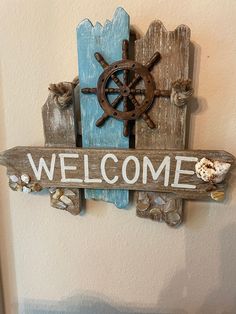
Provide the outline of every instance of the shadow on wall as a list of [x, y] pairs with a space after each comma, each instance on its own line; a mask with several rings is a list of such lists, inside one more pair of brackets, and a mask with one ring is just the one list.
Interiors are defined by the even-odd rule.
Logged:
[[208, 106], [206, 99], [198, 94], [199, 82], [200, 73], [201, 53], [201, 47], [196, 42], [192, 41], [190, 42], [189, 61], [189, 79], [191, 79], [194, 92], [193, 96], [191, 97], [189, 102], [187, 106], [186, 127], [186, 147], [189, 149], [194, 149], [193, 145], [194, 135], [199, 132], [196, 128], [195, 116], [202, 114], [207, 110]]
[[81, 294], [57, 303], [47, 302], [31, 302], [26, 303], [22, 309], [20, 309], [20, 314], [187, 314], [183, 310], [167, 311], [160, 311], [156, 309], [148, 308], [140, 308], [129, 306], [121, 305], [105, 298], [100, 296], [91, 295], [85, 294]]
[[[193, 235], [192, 239], [190, 234], [193, 230], [189, 230], [187, 236], [189, 236], [188, 244], [186, 247], [186, 268], [177, 272], [172, 278], [170, 282], [165, 285], [163, 290], [160, 295], [158, 303], [158, 308], [168, 308], [167, 305], [171, 308], [180, 303], [184, 310], [188, 309], [187, 313], [202, 314], [236, 314], [236, 268], [236, 223], [231, 223], [220, 232], [219, 233], [219, 257], [217, 257], [217, 262], [219, 261], [219, 268], [216, 270], [218, 282], [217, 286], [209, 287], [209, 278], [205, 278], [208, 276], [214, 276], [214, 271], [212, 271], [212, 257], [208, 260], [209, 256], [206, 256], [206, 249], [201, 254], [201, 247], [206, 245], [203, 238], [207, 239], [207, 234], [202, 235], [200, 238]], [[209, 293], [204, 296], [204, 292], [210, 290]], [[207, 287], [206, 289], [204, 280], [206, 280]], [[198, 256], [196, 256], [196, 252], [200, 252]], [[171, 313], [177, 313], [174, 311], [168, 311]]]
[[[205, 272], [211, 274], [211, 263], [206, 261], [205, 265], [199, 265], [197, 269], [198, 273], [195, 274], [196, 268], [196, 264], [191, 266], [191, 258], [186, 264], [186, 268], [176, 273], [172, 278], [164, 287], [158, 298], [156, 306], [147, 308], [136, 307], [132, 305], [127, 306], [110, 300], [106, 297], [91, 293], [79, 294], [70, 298], [55, 303], [47, 301], [26, 301], [20, 309], [20, 314], [117, 314], [184, 314], [188, 313], [203, 314], [219, 314], [223, 313], [232, 314], [236, 314], [236, 290], [234, 286], [236, 282], [236, 223], [232, 223], [219, 233], [219, 261], [218, 278], [218, 285], [212, 289], [206, 297], [201, 298], [201, 290], [199, 296], [199, 288], [205, 290], [204, 281]], [[199, 246], [204, 245], [200, 239], [191, 240], [192, 249], [196, 250]], [[203, 259], [206, 260], [207, 256], [199, 256], [199, 261]], [[190, 248], [189, 255], [193, 253]], [[202, 266], [206, 271], [201, 271]]]
[[219, 284], [217, 288], [210, 292], [199, 309], [198, 314], [203, 313], [214, 314], [219, 313], [232, 314], [236, 314], [236, 244], [236, 224], [232, 223], [222, 230], [220, 234], [220, 261], [221, 265], [219, 271]]

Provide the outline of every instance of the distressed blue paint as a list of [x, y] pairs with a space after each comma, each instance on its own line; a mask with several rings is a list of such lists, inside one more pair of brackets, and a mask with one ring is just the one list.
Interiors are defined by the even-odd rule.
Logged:
[[[101, 53], [107, 62], [110, 64], [122, 58], [122, 41], [129, 38], [129, 16], [122, 8], [118, 8], [115, 13], [112, 21], [107, 21], [103, 27], [98, 21], [94, 27], [88, 19], [81, 22], [77, 29], [78, 60], [80, 88], [89, 87], [96, 87], [98, 79], [103, 70], [101, 66], [96, 60], [94, 56], [95, 51]], [[80, 92], [81, 119], [82, 127], [82, 143], [83, 147], [102, 147], [125, 148], [129, 148], [129, 139], [123, 136], [123, 122], [110, 118], [105, 123], [101, 128], [96, 127], [95, 122], [103, 113], [96, 96], [91, 94], [87, 95]], [[123, 208], [127, 207], [129, 200], [129, 192], [125, 190], [101, 190], [87, 189], [85, 192], [85, 199], [98, 199], [113, 203], [119, 208]]]

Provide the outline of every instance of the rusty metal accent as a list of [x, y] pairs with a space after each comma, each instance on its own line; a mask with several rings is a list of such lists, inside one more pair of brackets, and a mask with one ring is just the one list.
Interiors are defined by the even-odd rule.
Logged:
[[[115, 62], [110, 65], [108, 63], [100, 53], [96, 52], [94, 55], [96, 59], [100, 64], [104, 70], [98, 80], [97, 87], [93, 88], [83, 88], [82, 92], [86, 94], [96, 94], [100, 105], [104, 112], [102, 116], [96, 121], [96, 126], [101, 127], [108, 117], [112, 117], [116, 119], [124, 121], [124, 129], [123, 133], [125, 137], [129, 135], [129, 121], [141, 118], [145, 121], [150, 128], [155, 128], [155, 125], [149, 116], [147, 112], [151, 106], [155, 97], [170, 97], [172, 91], [166, 90], [157, 90], [155, 83], [150, 71], [154, 65], [160, 61], [161, 57], [159, 52], [154, 53], [150, 60], [143, 65], [135, 61], [128, 59], [128, 54], [129, 42], [125, 39], [122, 44], [122, 60]], [[108, 94], [116, 94], [118, 95], [112, 103], [108, 99]], [[117, 86], [115, 89], [107, 86], [111, 79]], [[136, 86], [142, 80], [144, 84], [144, 88], [136, 88]], [[116, 109], [122, 100], [123, 102], [123, 111]], [[142, 100], [138, 101], [135, 96], [138, 95], [143, 95]], [[123, 78], [118, 77], [117, 72], [123, 72]], [[131, 81], [128, 80], [132, 77]]]
[[[110, 66], [106, 68], [99, 78], [97, 86], [97, 94], [98, 100], [104, 112], [108, 114], [108, 116], [112, 116], [119, 120], [134, 120], [140, 117], [149, 108], [153, 101], [155, 89], [155, 85], [151, 75], [146, 67], [145, 67], [139, 63], [129, 60], [119, 61], [114, 63]], [[141, 104], [136, 100], [135, 96], [131, 92], [129, 86], [127, 86], [125, 82], [122, 83], [114, 74], [115, 72], [123, 70], [129, 70], [131, 69], [136, 72], [143, 80], [146, 88], [146, 92], [144, 95], [144, 99]], [[107, 83], [110, 78], [120, 87], [120, 95], [124, 98], [129, 99], [133, 105], [131, 110], [127, 111], [121, 111], [114, 108], [108, 101], [106, 91], [105, 93]]]

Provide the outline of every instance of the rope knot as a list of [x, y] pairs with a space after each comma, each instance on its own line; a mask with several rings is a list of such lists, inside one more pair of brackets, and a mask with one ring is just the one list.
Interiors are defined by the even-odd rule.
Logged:
[[58, 107], [61, 110], [63, 110], [70, 106], [72, 103], [73, 94], [73, 90], [78, 83], [79, 83], [78, 78], [77, 76], [72, 82], [62, 82], [54, 84], [50, 84], [48, 88], [50, 92], [52, 98], [54, 102]]
[[171, 104], [173, 104], [179, 107], [187, 104], [187, 100], [191, 97], [193, 93], [193, 89], [191, 86], [191, 80], [177, 80], [172, 84], [171, 95]]

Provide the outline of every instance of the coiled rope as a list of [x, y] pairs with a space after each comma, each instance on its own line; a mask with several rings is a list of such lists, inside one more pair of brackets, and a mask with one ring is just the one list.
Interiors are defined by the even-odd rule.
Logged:
[[73, 89], [76, 87], [79, 82], [78, 76], [74, 78], [72, 82], [62, 82], [54, 84], [50, 84], [48, 88], [50, 92], [52, 98], [54, 102], [58, 107], [58, 108], [62, 110], [65, 109], [72, 104], [72, 99], [73, 97], [72, 92], [73, 94]]

